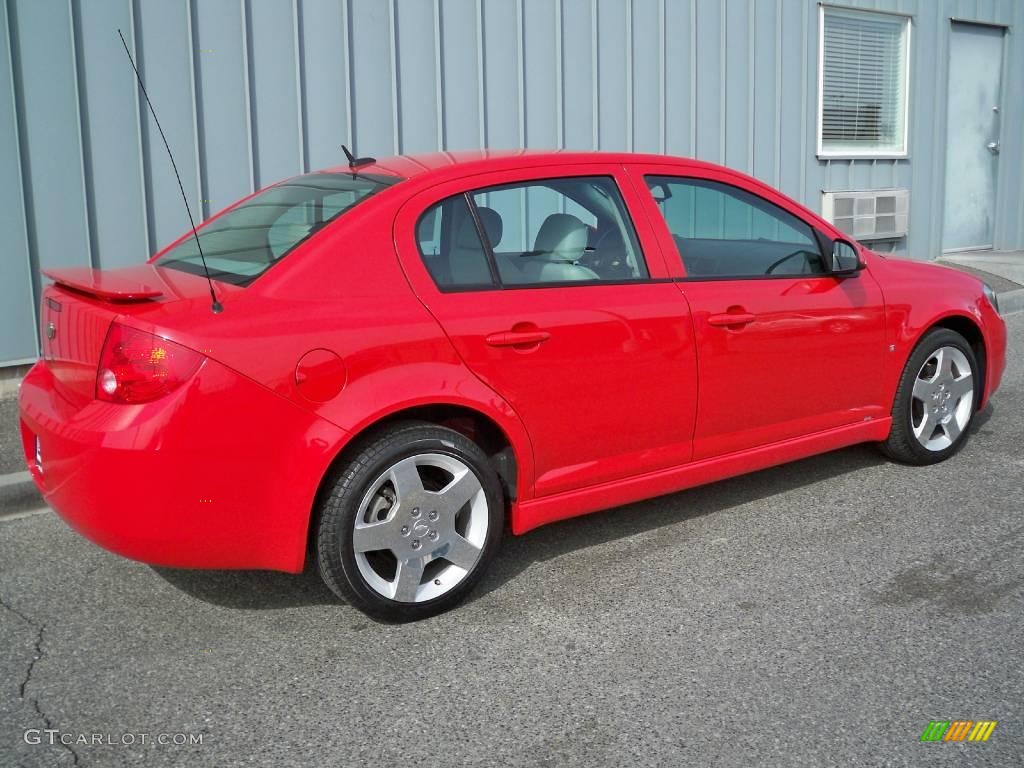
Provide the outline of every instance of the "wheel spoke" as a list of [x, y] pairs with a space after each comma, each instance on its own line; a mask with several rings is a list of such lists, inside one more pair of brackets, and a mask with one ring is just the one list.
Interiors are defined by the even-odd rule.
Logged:
[[353, 534], [353, 547], [356, 552], [365, 552], [376, 551], [390, 548], [391, 544], [390, 526], [385, 522], [367, 525], [357, 525]]
[[953, 378], [952, 365], [953, 367], [953, 356], [948, 352], [946, 348], [941, 348], [936, 352], [937, 370], [937, 378], [944, 380], [948, 380]]
[[393, 599], [404, 602], [411, 602], [415, 601], [417, 591], [421, 582], [425, 565], [424, 557], [405, 560], [399, 560], [394, 584], [395, 588]]
[[926, 403], [931, 398], [934, 392], [934, 386], [933, 382], [920, 378], [915, 380], [913, 391], [913, 397]]
[[479, 556], [481, 550], [459, 534], [454, 534], [446, 551], [440, 556], [457, 566], [467, 570], [471, 569]]
[[962, 430], [955, 416], [949, 419], [946, 423], [942, 424], [942, 428], [951, 443], [956, 441]]
[[414, 457], [399, 462], [392, 467], [389, 473], [392, 482], [398, 495], [400, 504], [411, 495], [422, 492], [423, 486]]
[[451, 483], [439, 492], [443, 503], [447, 506], [451, 513], [457, 512], [480, 491], [482, 486], [474, 473], [467, 468], [461, 475], [455, 477]]
[[919, 425], [914, 427], [913, 430], [915, 435], [923, 444], [928, 442], [936, 427], [938, 422], [934, 413], [926, 406], [923, 419]]
[[973, 390], [973, 376], [969, 373], [958, 379], [953, 380], [948, 388], [953, 397], [958, 399], [972, 392]]

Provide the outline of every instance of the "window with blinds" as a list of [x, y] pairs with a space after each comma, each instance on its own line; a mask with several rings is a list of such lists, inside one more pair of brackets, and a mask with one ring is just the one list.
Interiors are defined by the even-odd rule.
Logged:
[[819, 129], [819, 154], [829, 156], [901, 156], [906, 154], [907, 77], [909, 64], [909, 17], [822, 7], [821, 66]]

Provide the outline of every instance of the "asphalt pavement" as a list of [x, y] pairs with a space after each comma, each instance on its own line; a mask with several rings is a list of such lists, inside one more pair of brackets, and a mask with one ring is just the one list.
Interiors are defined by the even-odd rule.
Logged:
[[[1024, 315], [1011, 316], [1010, 366], [1001, 390], [977, 422], [964, 452], [947, 463], [923, 469], [890, 464], [868, 445], [543, 528], [507, 542], [494, 567], [470, 601], [449, 614], [412, 625], [380, 625], [335, 599], [312, 572], [297, 577], [257, 572], [195, 572], [155, 569], [109, 555], [72, 532], [52, 512], [0, 520], [0, 766], [92, 766], [529, 765], [548, 766], [707, 765], [740, 766], [1021, 765], [1024, 758]], [[930, 720], [998, 720], [986, 743], [920, 742]]]

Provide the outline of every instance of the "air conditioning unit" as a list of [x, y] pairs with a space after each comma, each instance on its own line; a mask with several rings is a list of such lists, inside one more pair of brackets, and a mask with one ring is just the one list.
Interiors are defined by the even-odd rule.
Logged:
[[882, 190], [838, 191], [822, 192], [822, 216], [840, 230], [858, 240], [891, 240], [906, 236], [908, 229], [909, 189], [886, 189]]

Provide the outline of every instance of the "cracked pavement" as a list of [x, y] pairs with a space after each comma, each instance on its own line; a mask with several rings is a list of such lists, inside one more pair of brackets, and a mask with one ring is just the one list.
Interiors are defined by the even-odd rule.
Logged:
[[[475, 765], [601, 766], [606, 765], [1020, 765], [1024, 749], [1024, 408], [1024, 315], [1011, 316], [1010, 370], [990, 409], [979, 416], [964, 452], [947, 463], [927, 468], [899, 467], [865, 445], [538, 530], [506, 542], [492, 570], [468, 603], [445, 616], [407, 626], [380, 625], [335, 600], [315, 575], [158, 570], [102, 552], [49, 513], [0, 523], [0, 766], [34, 766]], [[24, 730], [48, 728], [67, 734], [197, 734], [203, 744], [25, 744]], [[920, 734], [933, 719], [999, 720], [985, 744], [919, 743]]]

